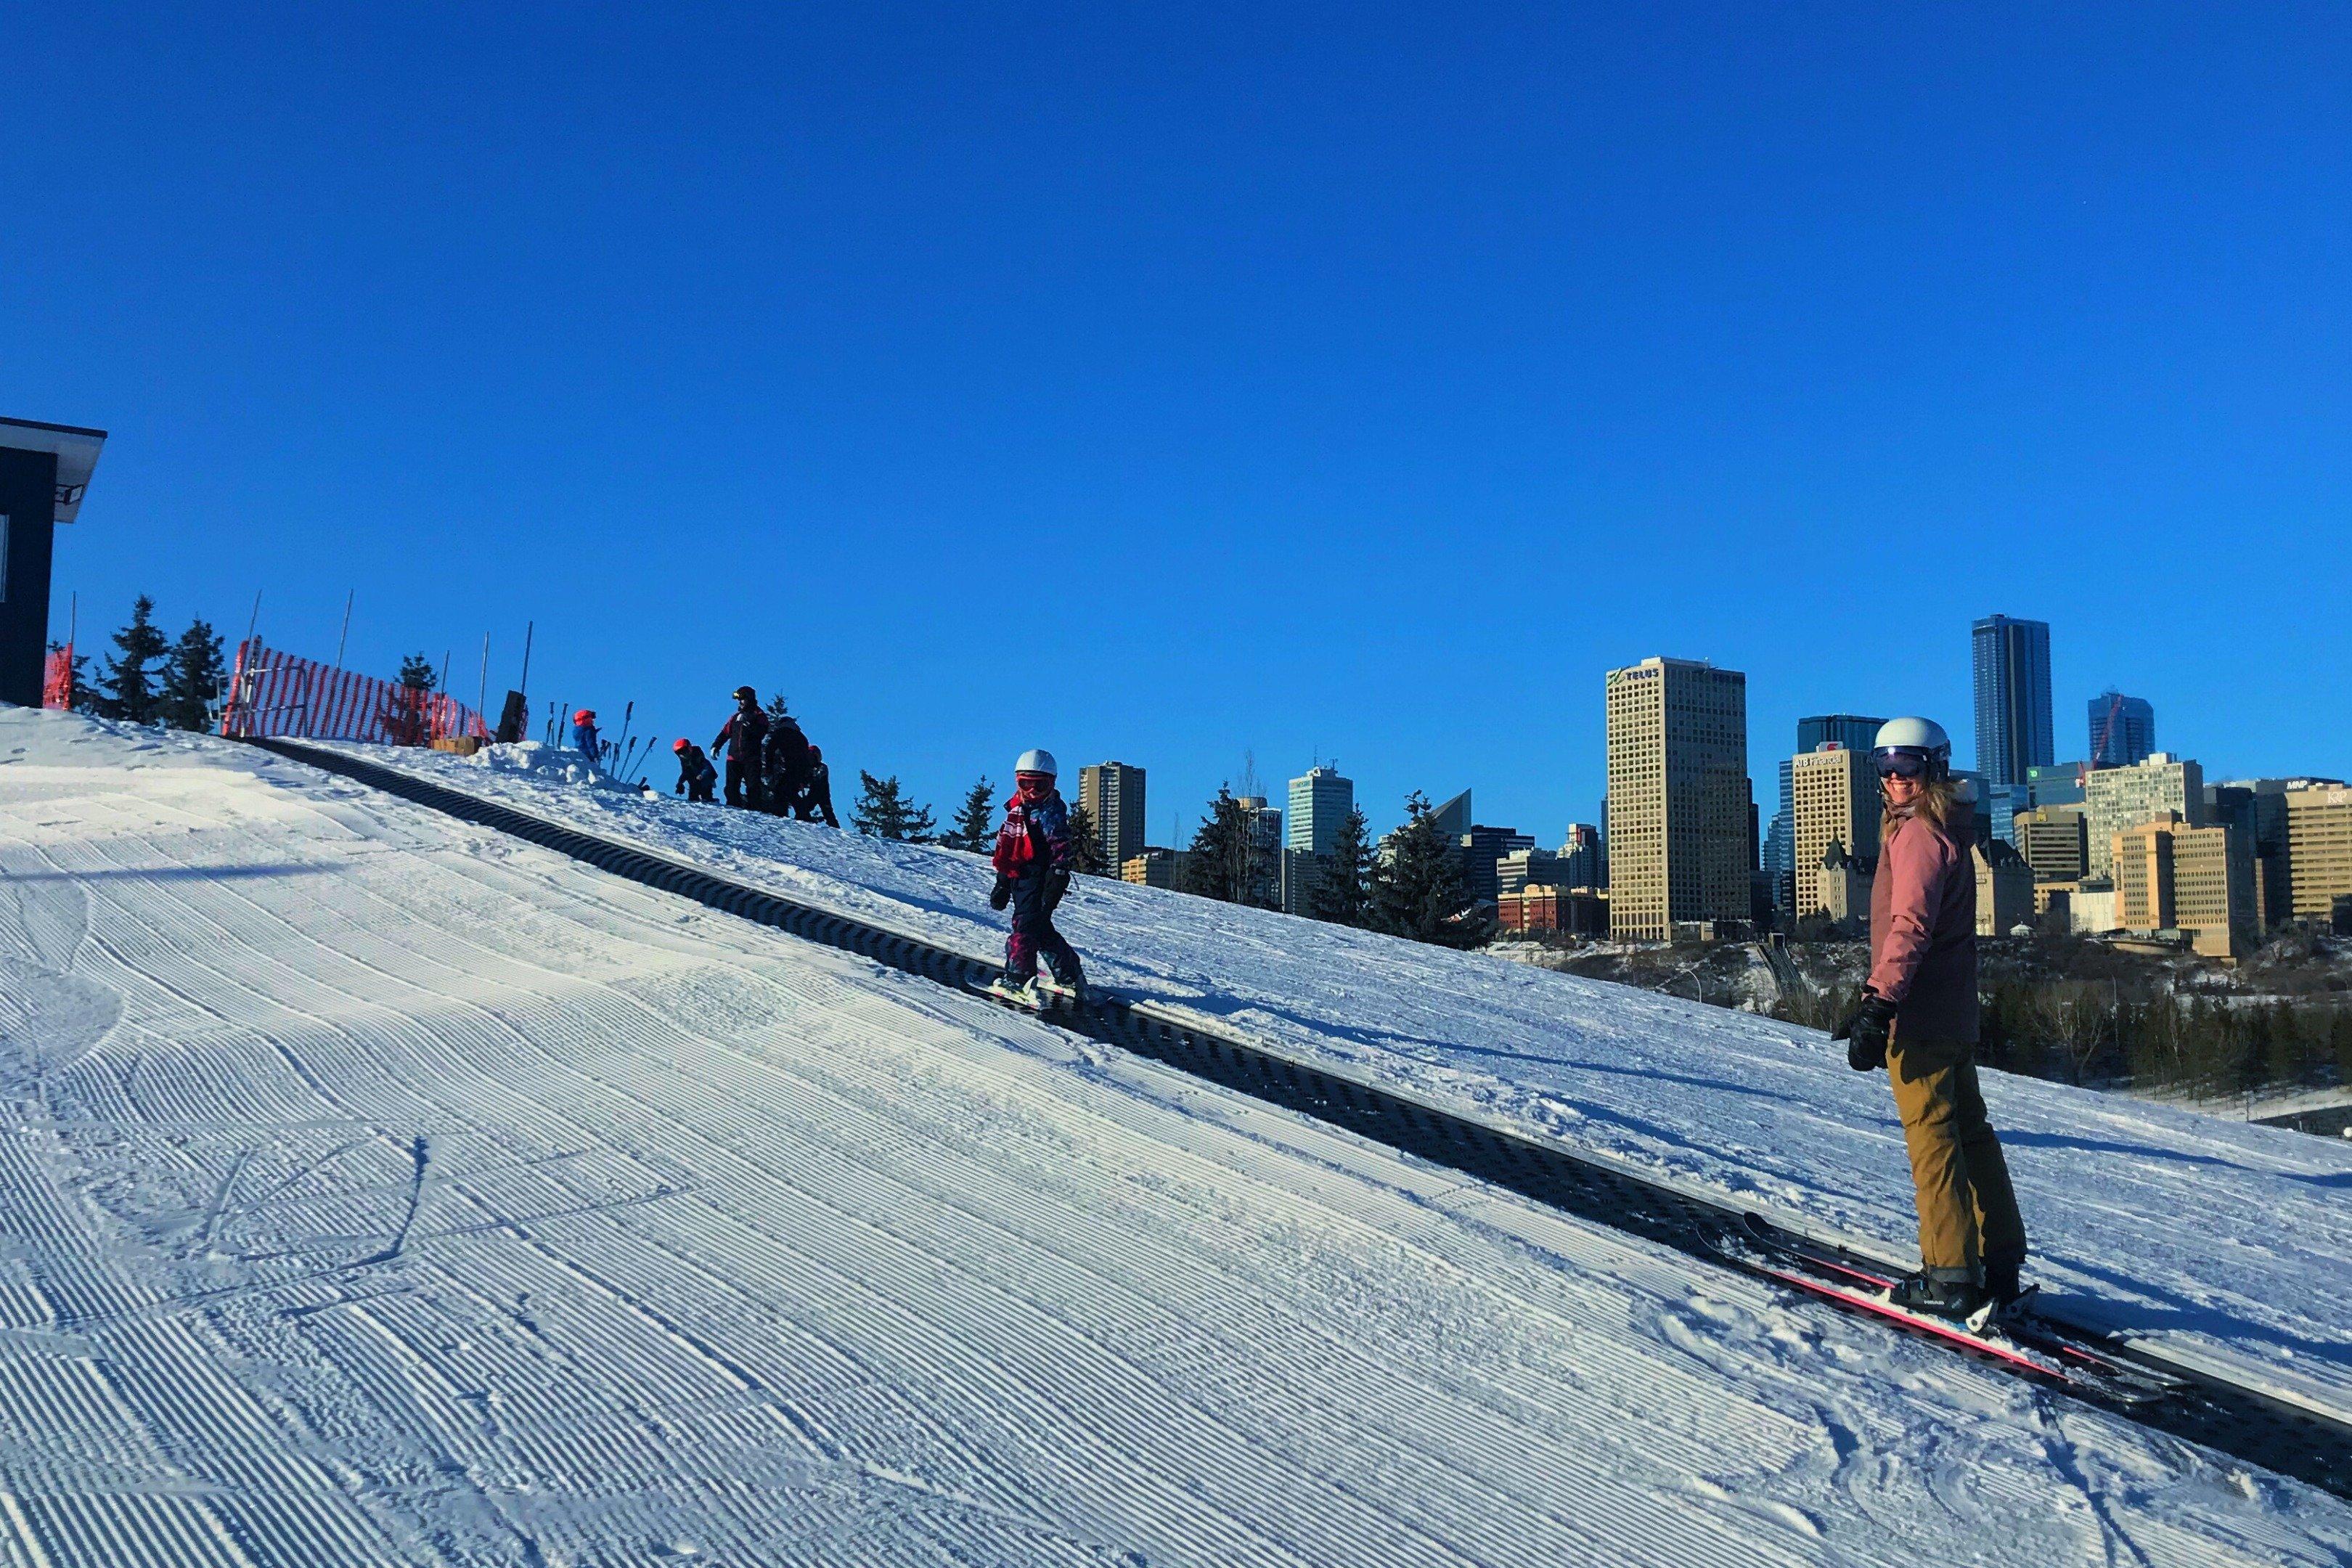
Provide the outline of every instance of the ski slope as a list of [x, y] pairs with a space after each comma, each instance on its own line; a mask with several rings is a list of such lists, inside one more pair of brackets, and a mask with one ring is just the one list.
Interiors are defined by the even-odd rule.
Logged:
[[[2352, 1508], [1906, 1342], [1787, 1306], [1764, 1289], [984, 1005], [229, 743], [0, 710], [0, 1563], [2331, 1563], [2352, 1553]], [[979, 932], [948, 858], [471, 768], [457, 777], [649, 838], [723, 830], [763, 876]], [[1292, 1028], [1317, 1037], [1314, 1009], [1380, 1006], [1364, 938], [1320, 960], [1273, 921], [1217, 910], [1259, 931], [1229, 970], [1272, 984], [1286, 964], [1318, 974]], [[1121, 890], [1171, 993], [1183, 986], [1182, 908]], [[1631, 1036], [1649, 1000], [1593, 986], [1591, 1011]], [[1191, 1000], [1274, 1026], [1265, 1004], [1202, 984]], [[1111, 949], [1096, 893], [1079, 938]], [[1492, 964], [1502, 988], [1561, 978]], [[1372, 1064], [1397, 1041], [1336, 1044]]]
[[[1299, 1055], [1333, 1062], [1754, 1205], [1916, 1258], [1914, 1209], [1901, 1132], [1883, 1076], [1851, 1073], [1840, 1047], [1819, 1032], [1657, 994], [1099, 879], [1085, 879], [1057, 918], [1101, 984], [1188, 1008]], [[1990, 1072], [1985, 1093], [2006, 1147], [2035, 1250], [2028, 1276], [2107, 1324], [2352, 1417], [2352, 1144]], [[1001, 953], [1003, 920], [985, 906], [991, 874], [970, 857], [583, 784], [577, 758], [530, 746], [464, 758], [357, 747], [371, 757], [608, 836], [635, 839], [800, 899], [896, 925], [973, 953]]]

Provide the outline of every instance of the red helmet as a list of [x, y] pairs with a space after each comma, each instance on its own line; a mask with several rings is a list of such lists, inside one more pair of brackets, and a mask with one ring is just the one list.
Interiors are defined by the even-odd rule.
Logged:
[[583, 723], [592, 721], [594, 718], [594, 713], [593, 710], [583, 708], [575, 712], [573, 719], [574, 723]]
[[814, 763], [822, 760], [821, 749], [814, 744], [809, 746], [809, 760]]
[[673, 751], [678, 752], [682, 752], [688, 748], [690, 742], [682, 736], [674, 742]]

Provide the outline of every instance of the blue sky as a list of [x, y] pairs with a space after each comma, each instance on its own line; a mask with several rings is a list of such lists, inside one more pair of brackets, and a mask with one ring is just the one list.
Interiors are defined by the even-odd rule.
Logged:
[[257, 588], [266, 637], [328, 658], [352, 588], [352, 663], [389, 673], [405, 650], [455, 651], [453, 687], [470, 698], [487, 630], [495, 694], [536, 621], [531, 694], [709, 738], [738, 680], [784, 689], [840, 775], [895, 772], [940, 807], [1027, 745], [1148, 767], [1155, 842], [1254, 755], [1270, 784], [1334, 755], [1380, 825], [1410, 790], [1476, 789], [1479, 816], [1552, 841], [1599, 804], [1604, 668], [1663, 652], [1745, 669], [1760, 796], [1801, 712], [1925, 710], [1967, 738], [1969, 620], [1994, 610], [2052, 621], [2061, 756], [2080, 754], [2087, 699], [2110, 681], [2157, 704], [2159, 740], [2221, 773], [2351, 773], [2352, 9], [2310, 8], [859, 7], [18, 8], [6, 29], [47, 93], [12, 116], [0, 263], [0, 412], [114, 432], [58, 574], [90, 628], [118, 625], [136, 591], [241, 634]]

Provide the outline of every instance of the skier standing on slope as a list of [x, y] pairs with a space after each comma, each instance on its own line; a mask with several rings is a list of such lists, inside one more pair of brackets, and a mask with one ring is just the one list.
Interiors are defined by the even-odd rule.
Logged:
[[712, 742], [712, 752], [726, 748], [725, 798], [729, 806], [757, 809], [761, 806], [762, 743], [768, 729], [767, 716], [761, 710], [754, 689], [746, 684], [733, 692], [739, 705]]
[[808, 778], [810, 745], [797, 721], [787, 714], [770, 715], [764, 752], [768, 809], [779, 816], [793, 815]]
[[1015, 765], [1016, 790], [998, 834], [992, 858], [996, 877], [990, 901], [996, 910], [1012, 909], [1012, 929], [1008, 937], [1006, 972], [998, 993], [1024, 1005], [1036, 1005], [1035, 983], [1041, 956], [1055, 985], [1075, 1005], [1084, 1000], [1084, 978], [1078, 955], [1053, 924], [1053, 912], [1068, 889], [1076, 862], [1076, 843], [1070, 832], [1067, 807], [1055, 788], [1056, 765], [1051, 753], [1034, 748], [1021, 754]]
[[572, 733], [575, 746], [586, 758], [593, 771], [599, 766], [603, 747], [598, 736], [593, 710], [583, 708], [574, 713]]
[[673, 793], [686, 795], [689, 803], [711, 803], [718, 776], [706, 753], [688, 740], [681, 736], [673, 745], [680, 771], [680, 776]]
[[2028, 1244], [2000, 1146], [1989, 1122], [1972, 1057], [1979, 1028], [1972, 793], [1949, 774], [1949, 737], [1932, 721], [1909, 716], [1890, 721], [1877, 731], [1873, 755], [1885, 799], [1879, 862], [1872, 890], [1870, 972], [1860, 1006], [1832, 1037], [1849, 1041], [1848, 1064], [1860, 1072], [1887, 1068], [1915, 1180], [1923, 1270], [1897, 1284], [1891, 1300], [1907, 1309], [1958, 1319], [2016, 1300]]
[[820, 820], [825, 825], [837, 829], [840, 826], [834, 810], [830, 794], [829, 769], [823, 760], [821, 749], [812, 744], [808, 748], [808, 762], [806, 780], [796, 805], [796, 815], [801, 821]]

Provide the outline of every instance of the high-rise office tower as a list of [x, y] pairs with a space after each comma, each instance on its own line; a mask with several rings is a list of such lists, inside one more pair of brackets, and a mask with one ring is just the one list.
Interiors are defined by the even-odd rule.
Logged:
[[[1776, 903], [1793, 888], [1791, 874], [1795, 868], [1791, 757], [1783, 757], [1778, 764], [1779, 806], [1769, 836], [1764, 870], [1773, 875]], [[1829, 742], [1867, 754], [1884, 719], [1846, 714], [1803, 717], [1798, 721], [1796, 754], [1808, 754]]]
[[1839, 844], [1845, 853], [1866, 862], [1876, 858], [1881, 809], [1876, 780], [1867, 753], [1828, 741], [1817, 750], [1790, 758], [1794, 797], [1794, 912], [1801, 920], [1827, 907], [1820, 885], [1829, 845]]
[[2029, 766], [2052, 764], [2054, 756], [2048, 624], [1995, 615], [1972, 623], [1972, 646], [1976, 769], [1990, 785], [2024, 785]]
[[1092, 819], [1105, 865], [1117, 872], [1127, 861], [1141, 855], [1145, 847], [1146, 770], [1114, 761], [1081, 768], [1081, 802]]
[[1610, 859], [1612, 936], [1623, 940], [1666, 941], [1676, 921], [1745, 921], [1750, 916], [1750, 847], [1744, 674], [1697, 662], [1653, 658], [1605, 675], [1607, 729], [1607, 838]]
[[2090, 700], [2088, 711], [2089, 766], [2095, 769], [2134, 765], [2155, 752], [2153, 706], [2143, 699], [2126, 696], [2111, 689]]
[[1353, 808], [1353, 782], [1338, 774], [1335, 767], [1318, 764], [1307, 773], [1288, 782], [1288, 815], [1285, 848], [1323, 855], [1331, 853], [1341, 824]]

